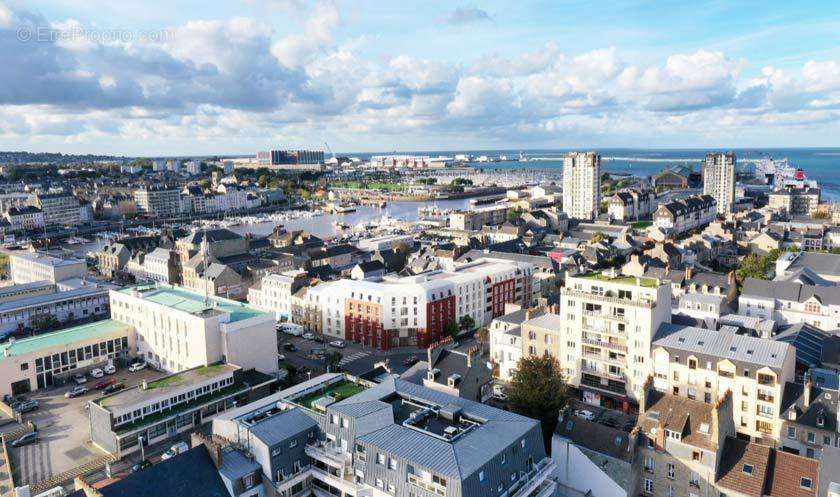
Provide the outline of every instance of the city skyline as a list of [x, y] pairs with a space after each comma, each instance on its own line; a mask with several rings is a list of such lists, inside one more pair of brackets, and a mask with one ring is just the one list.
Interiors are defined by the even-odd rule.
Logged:
[[374, 2], [245, 1], [209, 6], [188, 2], [113, 7], [106, 2], [0, 1], [0, 52], [10, 62], [0, 81], [0, 149], [147, 156], [238, 154], [275, 147], [345, 151], [612, 148], [739, 148], [831, 146], [840, 121], [840, 50], [837, 5], [767, 3], [760, 10], [715, 1], [696, 6], [623, 3], [603, 12], [579, 3], [533, 3], [524, 8], [503, 2], [452, 4], [433, 2], [407, 8]]

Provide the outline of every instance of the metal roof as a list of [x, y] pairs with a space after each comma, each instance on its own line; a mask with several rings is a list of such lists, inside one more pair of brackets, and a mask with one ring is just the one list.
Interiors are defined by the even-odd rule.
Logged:
[[726, 359], [734, 362], [769, 367], [778, 369], [782, 367], [787, 356], [793, 349], [790, 345], [785, 343], [742, 335], [727, 331], [714, 331], [695, 327], [676, 325], [668, 323], [661, 325], [657, 333], [658, 338], [653, 345], [692, 353], [700, 357], [711, 357], [717, 360]]
[[0, 345], [0, 362], [4, 357], [19, 356], [55, 347], [71, 345], [88, 340], [111, 335], [116, 332], [132, 330], [132, 326], [109, 319], [39, 335], [28, 338], [6, 342]]
[[266, 445], [270, 447], [300, 433], [317, 427], [317, 424], [313, 418], [305, 413], [299, 408], [294, 408], [268, 417], [254, 424], [250, 429], [252, 435]]

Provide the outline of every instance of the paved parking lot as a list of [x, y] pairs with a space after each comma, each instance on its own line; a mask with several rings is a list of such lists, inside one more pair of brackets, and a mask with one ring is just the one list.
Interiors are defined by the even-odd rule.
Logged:
[[[389, 365], [394, 373], [403, 373], [409, 366], [403, 363], [407, 358], [413, 356], [420, 360], [426, 360], [426, 349], [402, 348], [386, 351], [381, 351], [350, 342], [346, 342], [346, 347], [341, 349], [330, 346], [328, 342], [336, 339], [327, 339], [324, 343], [320, 343], [300, 337], [296, 337], [282, 333], [278, 333], [278, 343], [279, 353], [286, 357], [284, 362], [293, 366], [298, 369], [305, 368], [312, 372], [313, 376], [326, 371], [324, 360], [312, 357], [311, 350], [324, 348], [328, 351], [338, 351], [343, 357], [340, 363], [341, 368], [357, 374], [363, 373], [375, 363], [385, 359], [389, 359]], [[294, 352], [285, 351], [283, 347], [284, 342], [294, 344], [298, 350]]]
[[[85, 406], [87, 402], [101, 396], [100, 392], [92, 388], [100, 379], [89, 378], [85, 386], [92, 390], [88, 394], [70, 399], [65, 398], [64, 394], [75, 385], [71, 385], [34, 392], [29, 396], [39, 402], [39, 410], [23, 414], [23, 420], [34, 422], [39, 433], [39, 442], [18, 448], [10, 448], [12, 465], [17, 485], [31, 484], [82, 465], [105, 454], [89, 442], [89, 420]], [[128, 387], [139, 384], [143, 379], [152, 380], [165, 375], [149, 368], [136, 373], [128, 373], [127, 369], [119, 369], [116, 374], [107, 377], [123, 383]]]
[[631, 415], [617, 410], [608, 409], [603, 407], [591, 405], [578, 400], [570, 400], [569, 407], [573, 412], [576, 410], [588, 411], [593, 413], [594, 417], [593, 421], [615, 428], [621, 429], [628, 432], [632, 430], [636, 422], [636, 416]]

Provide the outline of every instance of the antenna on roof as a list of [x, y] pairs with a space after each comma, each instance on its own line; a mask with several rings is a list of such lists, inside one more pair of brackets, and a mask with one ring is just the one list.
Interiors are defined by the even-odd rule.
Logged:
[[206, 226], [202, 225], [202, 240], [200, 249], [202, 256], [202, 267], [204, 283], [205, 302], [205, 307], [209, 307], [209, 286], [207, 278], [207, 269], [209, 246], [207, 242]]

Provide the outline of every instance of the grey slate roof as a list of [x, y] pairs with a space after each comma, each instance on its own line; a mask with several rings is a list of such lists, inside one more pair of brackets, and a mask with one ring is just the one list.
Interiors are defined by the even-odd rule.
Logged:
[[748, 278], [744, 283], [741, 295], [748, 298], [754, 298], [773, 299], [785, 301], [794, 301], [802, 303], [814, 297], [823, 305], [840, 305], [840, 286], [834, 286], [828, 287], [824, 286], [806, 285], [790, 281], [767, 281]]
[[[667, 323], [660, 326], [653, 345], [663, 347], [670, 350], [684, 351], [696, 355], [701, 362], [727, 359], [737, 365], [766, 366], [778, 370], [783, 366], [786, 355], [794, 352], [793, 348], [786, 343], [741, 335], [728, 331], [717, 331], [687, 326], [683, 326]], [[680, 358], [685, 361], [685, 356]]]
[[803, 268], [808, 268], [817, 274], [826, 275], [840, 276], [840, 255], [836, 254], [832, 254], [811, 252], [801, 252], [790, 265], [787, 270], [788, 272], [797, 270]]
[[269, 447], [299, 433], [315, 428], [317, 424], [314, 419], [305, 413], [300, 408], [296, 408], [275, 415], [258, 422], [250, 428], [253, 436]]
[[821, 360], [823, 345], [827, 338], [832, 335], [811, 325], [804, 323], [798, 323], [786, 327], [773, 337], [775, 340], [791, 344], [796, 347], [796, 356], [797, 362], [806, 366], [817, 366], [821, 364]]
[[229, 480], [234, 481], [244, 476], [252, 473], [261, 470], [261, 466], [253, 459], [250, 459], [237, 450], [232, 448], [228, 448], [222, 452], [222, 463], [218, 471]]

